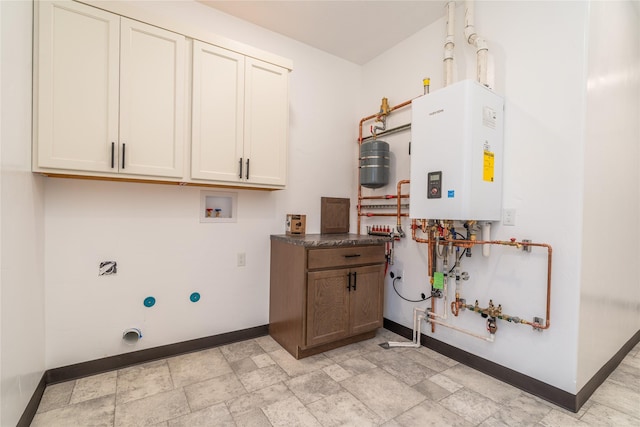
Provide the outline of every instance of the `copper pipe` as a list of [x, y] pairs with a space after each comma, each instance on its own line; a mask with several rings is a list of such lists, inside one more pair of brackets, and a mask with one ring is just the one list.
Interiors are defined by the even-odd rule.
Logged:
[[[363, 196], [362, 199], [365, 200], [383, 199], [385, 200], [390, 199], [394, 199], [398, 197], [399, 196], [395, 195], [391, 194], [392, 195], [374, 196]], [[400, 196], [403, 198], [409, 198], [409, 196], [408, 194]]]
[[[433, 287], [433, 277], [434, 269], [433, 260], [433, 256], [435, 249], [435, 231], [433, 228], [429, 230], [429, 241], [428, 245], [429, 249], [428, 254], [429, 258], [428, 263], [429, 267], [428, 268], [429, 277], [431, 277], [431, 284]], [[435, 313], [435, 298], [431, 298], [431, 311]], [[433, 334], [435, 331], [435, 323], [432, 323], [431, 329]], [[424, 221], [423, 224], [424, 227]]]
[[400, 237], [404, 237], [404, 232], [402, 231], [401, 222], [401, 217], [406, 215], [407, 214], [403, 215], [401, 213], [401, 203], [402, 199], [401, 186], [404, 184], [406, 184], [410, 183], [410, 180], [400, 180], [397, 185], [397, 224], [396, 228], [400, 236]]
[[417, 221], [416, 219], [412, 219], [411, 225], [412, 235], [412, 240], [413, 240], [419, 243], [429, 243], [429, 239], [418, 238], [416, 235], [416, 229], [418, 228]]
[[[552, 249], [551, 245], [544, 243], [518, 242], [514, 240], [508, 241], [492, 241], [470, 240], [441, 240], [440, 245], [447, 245], [452, 242], [454, 246], [466, 247], [472, 247], [477, 244], [486, 244], [512, 246], [519, 247], [526, 246], [547, 248], [548, 253], [547, 268], [546, 306], [546, 319], [544, 325], [523, 320], [520, 323], [526, 324], [540, 330], [545, 330], [550, 328], [551, 283], [552, 269]], [[435, 238], [431, 229], [429, 232], [429, 239], [416, 238], [417, 220], [413, 219], [411, 224], [412, 232], [412, 240], [421, 243], [427, 243], [429, 247], [429, 262], [428, 273], [431, 278], [433, 274], [432, 255], [432, 250], [435, 249]], [[435, 310], [435, 303], [432, 297], [432, 311]], [[422, 230], [424, 231], [426, 222], [422, 220]], [[432, 333], [434, 329], [434, 325], [432, 325]]]
[[[376, 216], [380, 216], [395, 217], [398, 215], [395, 213], [373, 213], [369, 212], [371, 213], [360, 213], [359, 216], [371, 217]], [[406, 217], [410, 215], [407, 213], [402, 213], [401, 216]]]
[[459, 314], [459, 309], [461, 308], [462, 304], [460, 300], [460, 297], [459, 292], [456, 292], [455, 297], [455, 301], [451, 302], [451, 308], [452, 314], [457, 317]]
[[550, 325], [551, 284], [552, 266], [552, 247], [548, 244], [542, 243], [522, 242], [518, 242], [514, 240], [508, 241], [502, 241], [458, 240], [449, 240], [439, 242], [442, 245], [452, 242], [454, 246], [469, 247], [478, 244], [486, 244], [512, 246], [518, 247], [525, 246], [541, 247], [546, 248], [548, 252], [547, 271], [546, 309], [546, 318], [545, 325], [538, 324], [533, 322], [524, 321], [520, 323], [527, 324], [537, 329], [544, 330], [549, 329]]
[[[406, 106], [411, 104], [412, 100], [409, 100], [402, 103], [387, 109], [388, 105], [384, 109], [385, 111], [362, 118], [359, 123], [358, 147], [358, 156], [359, 158], [360, 147], [362, 143], [363, 123], [369, 120], [379, 118], [382, 114], [386, 115], [398, 109]], [[361, 206], [360, 206], [362, 198], [362, 187], [360, 184], [360, 174], [358, 171], [358, 196], [357, 219], [357, 234], [360, 235], [361, 233]]]
[[[411, 223], [412, 239], [413, 240], [419, 243], [424, 243], [428, 244], [428, 275], [431, 279], [430, 280], [430, 284], [433, 285], [433, 255], [435, 248], [435, 238], [433, 235], [433, 230], [429, 230], [429, 235], [428, 239], [418, 238], [416, 234], [416, 231], [419, 227], [416, 219], [412, 219]], [[435, 311], [435, 299], [431, 297], [431, 312], [434, 313]], [[435, 323], [431, 322], [431, 330], [433, 334], [435, 331]], [[424, 231], [425, 227], [426, 221], [422, 219], [422, 225], [420, 226]]]
[[[361, 233], [361, 208], [360, 203], [362, 199], [362, 188], [360, 178], [359, 167], [358, 170], [358, 195], [357, 218], [357, 234], [360, 235]], [[359, 123], [358, 149], [358, 154], [357, 158], [359, 159], [360, 155], [360, 147], [362, 143], [362, 126], [364, 122], [372, 119], [377, 117], [377, 114], [375, 114], [362, 118]]]

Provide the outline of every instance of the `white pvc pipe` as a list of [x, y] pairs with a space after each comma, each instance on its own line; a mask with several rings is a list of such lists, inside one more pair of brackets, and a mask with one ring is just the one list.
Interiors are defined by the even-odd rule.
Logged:
[[[491, 239], [491, 222], [487, 221], [487, 222], [482, 223], [482, 240], [485, 241], [490, 241]], [[490, 245], [488, 244], [484, 244], [482, 250], [483, 256], [487, 257], [490, 256]]]
[[[421, 347], [420, 339], [421, 335], [421, 324], [423, 320], [449, 328], [476, 338], [478, 338], [488, 342], [494, 342], [495, 334], [489, 334], [489, 336], [483, 336], [467, 330], [449, 324], [435, 319], [434, 317], [441, 317], [432, 312], [428, 313], [425, 310], [414, 307], [413, 341], [409, 342], [394, 342], [390, 341], [386, 343], [389, 348], [397, 347], [414, 348]], [[429, 315], [429, 319], [425, 318]]]
[[[414, 314], [413, 337], [413, 342], [387, 342], [388, 348], [395, 347], [404, 347], [419, 348], [421, 345], [420, 341], [421, 333], [421, 322], [425, 319], [426, 313], [424, 310], [414, 307]], [[421, 312], [423, 314], [417, 314]]]
[[474, 2], [470, 0], [465, 0], [465, 25], [464, 34], [466, 39], [469, 44], [473, 44], [471, 40], [471, 36], [476, 36], [474, 21], [475, 17], [475, 6]]
[[447, 19], [446, 26], [446, 35], [444, 47], [444, 85], [445, 87], [453, 83], [454, 50], [455, 45], [454, 40], [455, 30], [454, 32], [455, 22], [455, 1], [450, 1], [445, 5]]
[[431, 323], [437, 324], [466, 334], [483, 340], [489, 342], [494, 342], [495, 334], [490, 334], [489, 337], [480, 335], [464, 329], [439, 321], [432, 318], [428, 320]]
[[443, 293], [443, 304], [444, 308], [443, 313], [445, 314], [441, 317], [446, 320], [448, 311], [447, 304], [447, 300], [448, 300], [447, 296], [448, 292], [448, 283], [450, 278], [448, 275], [445, 281], [444, 280]]
[[473, 0], [465, 0], [465, 25], [464, 34], [467, 42], [476, 48], [477, 74], [477, 81], [486, 86], [487, 86], [487, 72], [488, 50], [488, 46], [485, 39], [477, 34], [474, 23], [475, 16], [475, 5]]

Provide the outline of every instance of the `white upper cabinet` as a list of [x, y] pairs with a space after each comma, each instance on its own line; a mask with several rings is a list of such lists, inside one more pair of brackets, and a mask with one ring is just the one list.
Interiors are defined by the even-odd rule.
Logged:
[[39, 15], [37, 78], [34, 87], [37, 93], [34, 112], [36, 117], [35, 138], [38, 150], [34, 150], [34, 162], [38, 167], [103, 172], [112, 171], [112, 154], [117, 157], [118, 127], [119, 59], [120, 17], [104, 11], [73, 2], [39, 2]]
[[[34, 116], [33, 171], [51, 175], [96, 177], [102, 179], [150, 180], [181, 183], [279, 189], [286, 186], [288, 134], [288, 75], [291, 61], [212, 35], [216, 45], [205, 42], [207, 35], [198, 29], [168, 20], [146, 23], [135, 7], [125, 7], [128, 2], [104, 2], [104, 6], [108, 11], [70, 0], [36, 1], [34, 68]], [[190, 28], [196, 34], [187, 39]], [[193, 44], [193, 55], [186, 49]], [[187, 123], [191, 119], [190, 133]]]
[[185, 81], [185, 63], [186, 40], [183, 36], [75, 2], [43, 2], [39, 2], [39, 17], [37, 69], [36, 132], [35, 168], [106, 173], [114, 173], [179, 178], [183, 176]]
[[194, 41], [193, 65], [192, 120], [192, 178], [279, 187], [286, 185], [288, 121], [288, 70], [205, 43]]
[[120, 167], [121, 171], [128, 174], [149, 175], [180, 178], [183, 176], [185, 81], [185, 60], [186, 42], [185, 37], [156, 27], [128, 19], [122, 18], [121, 26], [120, 105], [120, 142], [121, 146]]
[[288, 70], [251, 58], [247, 58], [246, 63], [244, 133], [244, 150], [247, 161], [245, 167], [245, 178], [250, 182], [278, 186], [286, 185], [288, 126]]
[[198, 179], [226, 181], [240, 181], [240, 160], [243, 156], [243, 133], [245, 57], [237, 53], [198, 41], [194, 41], [193, 48], [192, 130], [191, 165], [191, 177]]

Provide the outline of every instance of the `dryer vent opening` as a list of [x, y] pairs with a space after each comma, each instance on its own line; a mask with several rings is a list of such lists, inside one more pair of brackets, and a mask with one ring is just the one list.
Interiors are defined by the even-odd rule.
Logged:
[[140, 330], [136, 328], [129, 328], [123, 332], [123, 334], [122, 338], [125, 343], [131, 345], [135, 344], [141, 337], [142, 339], [142, 335]]

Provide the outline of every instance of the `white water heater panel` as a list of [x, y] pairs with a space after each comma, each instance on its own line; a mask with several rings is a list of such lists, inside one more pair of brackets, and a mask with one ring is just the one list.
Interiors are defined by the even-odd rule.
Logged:
[[418, 219], [438, 219], [496, 221], [501, 220], [503, 176], [502, 166], [503, 156], [504, 99], [476, 81], [464, 80], [415, 99], [412, 104], [411, 151], [410, 217]]

